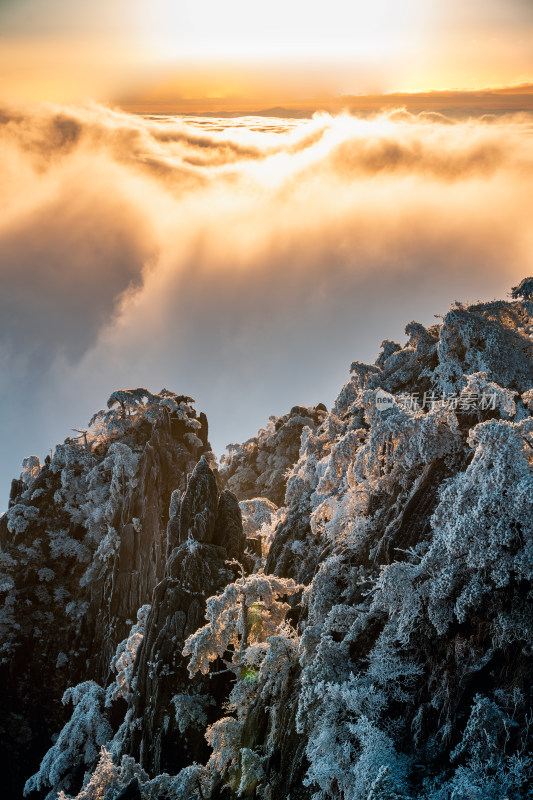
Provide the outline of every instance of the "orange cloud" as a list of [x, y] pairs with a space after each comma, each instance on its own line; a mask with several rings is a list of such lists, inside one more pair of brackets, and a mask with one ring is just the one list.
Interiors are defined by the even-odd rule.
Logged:
[[320, 114], [311, 119], [254, 117], [233, 119], [138, 116], [101, 107], [32, 106], [3, 109], [0, 115], [0, 200], [5, 210], [0, 221], [0, 351], [4, 380], [0, 388], [2, 441], [15, 460], [64, 436], [66, 426], [78, 427], [117, 385], [169, 386], [194, 395], [210, 415], [216, 448], [251, 434], [270, 415], [298, 402], [331, 401], [351, 361], [371, 359], [383, 338], [401, 338], [404, 323], [426, 308], [426, 325], [456, 297], [473, 300], [497, 297], [531, 271], [532, 238], [529, 207], [533, 161], [533, 115], [524, 114], [460, 121], [434, 114], [387, 113], [371, 117]]

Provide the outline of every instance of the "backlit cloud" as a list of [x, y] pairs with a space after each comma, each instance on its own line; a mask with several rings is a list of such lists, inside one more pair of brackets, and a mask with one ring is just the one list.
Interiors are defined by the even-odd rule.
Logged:
[[281, 413], [295, 403], [331, 402], [353, 359], [375, 359], [382, 338], [401, 338], [404, 324], [416, 316], [427, 325], [456, 298], [471, 300], [500, 296], [531, 270], [530, 196], [533, 161], [533, 117], [524, 115], [456, 122], [443, 116], [394, 113], [373, 118], [319, 115], [310, 120], [251, 118], [231, 120], [136, 116], [98, 106], [77, 107], [40, 106], [2, 110], [0, 118], [0, 200], [6, 210], [0, 220], [0, 338], [3, 465], [2, 486], [28, 451], [39, 453], [85, 421], [117, 386], [163, 387], [192, 394], [210, 418], [213, 445], [220, 451], [226, 441], [247, 438], [272, 413]]

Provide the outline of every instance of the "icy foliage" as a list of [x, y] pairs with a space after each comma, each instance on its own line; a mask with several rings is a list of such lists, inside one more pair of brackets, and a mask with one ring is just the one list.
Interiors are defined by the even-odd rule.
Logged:
[[[386, 347], [373, 368], [352, 364], [355, 377], [342, 391], [329, 417], [317, 431], [304, 433], [300, 458], [289, 478], [286, 514], [293, 508], [304, 509], [301, 498], [308, 493], [312, 536], [330, 540], [331, 554], [322, 560], [304, 597], [307, 611], [300, 649], [302, 670], [297, 719], [310, 765], [305, 782], [318, 791], [315, 798], [427, 798], [438, 800], [524, 797], [531, 765], [524, 749], [530, 727], [525, 718], [499, 725], [507, 733], [481, 755], [471, 744], [473, 730], [485, 743], [484, 724], [474, 707], [463, 741], [449, 758], [462, 761], [449, 781], [444, 775], [428, 781], [424, 790], [414, 788], [409, 726], [421, 736], [424, 707], [415, 714], [410, 709], [423, 688], [426, 670], [439, 670], [421, 660], [421, 654], [443, 646], [454, 625], [477, 624], [489, 613], [494, 615], [493, 640], [498, 648], [519, 647], [532, 635], [520, 599], [514, 612], [504, 611], [499, 597], [524, 597], [533, 577], [532, 418], [516, 406], [516, 395], [533, 376], [531, 346], [523, 343], [522, 361], [511, 364], [504, 354], [514, 337], [530, 330], [526, 307], [501, 305], [451, 311], [440, 331], [410, 324], [408, 347]], [[440, 729], [425, 733], [430, 750], [449, 740], [452, 730], [445, 708], [453, 688], [435, 676], [434, 683], [443, 682], [430, 703], [443, 717]], [[496, 655], [494, 650], [475, 641], [457, 645], [457, 670], [480, 670]], [[409, 391], [435, 398], [443, 385], [454, 392], [454, 402], [430, 402], [424, 406], [403, 400]], [[493, 336], [485, 357], [475, 353], [474, 338], [489, 333]], [[375, 402], [378, 391], [396, 391], [395, 401], [384, 411]], [[431, 515], [431, 501], [429, 492], [436, 492]], [[505, 388], [512, 366], [511, 388]], [[422, 386], [410, 383], [416, 375]], [[486, 700], [496, 708], [497, 698]], [[425, 521], [417, 516], [424, 507]]]
[[59, 791], [58, 800], [104, 800], [107, 790], [117, 782], [118, 775], [118, 771], [113, 762], [110, 754], [103, 746], [101, 750], [101, 755], [96, 768], [83, 788], [74, 798], [69, 798], [63, 791]]
[[[402, 661], [387, 635], [383, 635], [369, 657], [367, 670], [345, 676], [346, 668], [338, 662], [340, 657], [329, 634], [322, 633], [317, 655], [304, 670], [299, 705], [298, 723], [300, 731], [310, 733], [306, 750], [310, 765], [306, 780], [309, 785], [318, 785], [322, 792], [316, 795], [317, 799], [330, 796], [334, 786], [339, 787], [341, 797], [365, 800], [372, 784], [377, 778], [381, 767], [385, 765], [390, 768], [395, 790], [404, 791], [408, 760], [398, 752], [392, 738], [382, 727], [382, 719], [390, 701], [409, 701], [412, 697], [409, 687], [421, 672], [421, 668], [412, 662]], [[357, 629], [357, 625], [345, 624], [348, 636]], [[339, 629], [339, 622], [334, 623], [332, 616], [329, 623]], [[328, 676], [326, 680], [318, 680], [320, 675]]]
[[37, 572], [37, 575], [40, 581], [44, 582], [48, 582], [52, 581], [55, 577], [55, 572], [47, 567], [44, 567]]
[[321, 405], [314, 407], [294, 406], [289, 413], [281, 417], [271, 416], [266, 427], [260, 430], [256, 436], [249, 439], [241, 445], [233, 444], [228, 445], [226, 454], [222, 455], [220, 475], [227, 488], [233, 492], [242, 500], [251, 500], [255, 498], [267, 498], [278, 506], [283, 504], [287, 480], [287, 474], [298, 459], [302, 430], [306, 427], [313, 429], [324, 420], [326, 413], [325, 407]]
[[172, 698], [172, 702], [175, 708], [176, 718], [180, 732], [183, 733], [190, 727], [205, 728], [207, 721], [207, 707], [215, 703], [209, 696], [192, 692], [175, 694]]
[[[100, 542], [104, 536], [113, 537], [113, 531], [112, 524], [118, 511], [123, 507], [129, 494], [135, 489], [137, 484], [136, 475], [140, 454], [134, 452], [127, 444], [117, 442], [110, 445], [105, 457], [101, 460], [84, 475], [84, 481], [87, 493], [85, 502], [80, 504], [83, 524], [87, 527], [90, 535], [95, 541]], [[109, 546], [104, 546], [101, 560], [105, 560], [105, 553]], [[67, 486], [72, 486], [70, 480]], [[62, 471], [62, 477], [66, 474]]]
[[228, 584], [222, 593], [207, 599], [206, 619], [208, 623], [187, 639], [183, 649], [183, 656], [191, 656], [188, 669], [191, 677], [198, 671], [207, 674], [210, 668], [210, 662], [222, 657], [230, 646], [240, 650], [250, 644], [265, 640], [276, 633], [282, 625], [289, 607], [288, 603], [280, 602], [279, 598], [296, 594], [303, 588], [291, 579], [282, 579], [271, 575], [255, 574], [244, 578], [241, 582]]
[[238, 766], [239, 749], [239, 745], [241, 730], [241, 726], [235, 717], [227, 716], [222, 718], [210, 726], [206, 733], [206, 738], [213, 751], [209, 762], [208, 767], [215, 770], [222, 775], [235, 770]]
[[29, 485], [37, 478], [41, 471], [41, 465], [39, 457], [34, 454], [23, 459], [20, 479], [25, 485]]
[[198, 448], [202, 447], [202, 442], [196, 434], [192, 432], [184, 433], [184, 438], [190, 446], [194, 448]]
[[521, 398], [526, 407], [530, 410], [528, 411], [533, 411], [533, 389], [523, 393]]
[[263, 557], [267, 556], [275, 534], [279, 526], [285, 521], [287, 517], [285, 508], [280, 508], [272, 516], [269, 522], [264, 522], [257, 534], [261, 542], [261, 552]]
[[107, 405], [108, 410], [101, 410], [94, 415], [89, 422], [89, 426], [98, 437], [114, 437], [126, 433], [143, 421], [153, 423], [166, 417], [185, 421], [187, 426], [193, 430], [198, 429], [199, 425], [198, 421], [194, 419], [191, 406], [195, 402], [193, 398], [163, 389], [159, 394], [155, 394], [141, 387], [136, 389], [118, 390], [112, 393], [108, 400]]
[[529, 277], [523, 279], [518, 286], [512, 288], [511, 293], [511, 298], [516, 299], [522, 298], [528, 300], [533, 298], [533, 277]]
[[255, 752], [248, 748], [241, 748], [240, 753], [240, 769], [241, 769], [239, 785], [237, 791], [238, 796], [248, 795], [253, 792], [258, 784], [265, 775], [262, 763], [262, 758]]
[[[294, 631], [284, 621], [289, 605], [278, 598], [296, 595], [303, 587], [291, 580], [258, 573], [243, 578], [240, 582], [229, 584], [221, 594], [208, 599], [206, 615], [209, 623], [186, 640], [182, 655], [191, 656], [188, 669], [191, 677], [198, 671], [205, 674], [209, 671], [210, 663], [227, 655], [231, 660], [226, 662], [228, 669], [234, 671], [236, 680], [225, 708], [236, 715], [224, 717], [207, 727], [206, 738], [213, 751], [207, 767], [226, 778], [240, 794], [252, 791], [262, 775], [261, 759], [249, 749], [239, 750], [242, 727], [250, 706], [259, 694], [264, 699], [274, 697], [286, 678], [287, 660], [292, 667], [296, 661], [295, 652], [297, 648]], [[191, 699], [186, 697], [185, 712], [190, 715]], [[183, 708], [184, 698], [179, 696], [176, 709]]]
[[33, 521], [37, 520], [39, 516], [39, 512], [37, 508], [33, 506], [18, 503], [9, 508], [6, 515], [8, 522], [8, 530], [14, 534], [20, 534], [25, 532], [30, 526]]
[[193, 763], [180, 771], [178, 775], [172, 776], [164, 773], [142, 785], [142, 800], [158, 800], [163, 796], [169, 800], [206, 800], [209, 796], [212, 783], [212, 774], [206, 767], [199, 764]]
[[273, 514], [277, 512], [277, 506], [266, 498], [253, 498], [255, 499], [245, 500], [239, 503], [243, 519], [243, 525], [244, 531], [247, 536], [256, 535], [264, 525], [268, 525], [271, 522]]
[[479, 411], [496, 410], [505, 418], [512, 418], [516, 412], [516, 406], [513, 398], [519, 393], [500, 387], [497, 383], [488, 380], [486, 372], [470, 374], [466, 376], [466, 384], [459, 396], [457, 403], [459, 408], [468, 409], [470, 403], [477, 411], [479, 406]]
[[65, 558], [74, 559], [82, 564], [87, 563], [91, 557], [90, 549], [82, 542], [69, 536], [68, 530], [58, 530], [48, 532], [48, 543], [52, 559], [60, 559]]
[[483, 304], [467, 308], [453, 307], [444, 318], [438, 345], [439, 364], [434, 372], [435, 387], [442, 391], [461, 391], [466, 381], [466, 375], [483, 371], [490, 380], [510, 389], [524, 391], [530, 388], [531, 378], [530, 364], [532, 321], [527, 302], [507, 303], [501, 301], [490, 304]]
[[[496, 702], [482, 695], [474, 697], [469, 717], [460, 742], [450, 755], [452, 763], [462, 762], [455, 770], [451, 778], [440, 785], [428, 789], [427, 800], [471, 800], [496, 800], [528, 796], [533, 758], [528, 750], [525, 737], [519, 740], [517, 748], [510, 754], [506, 752], [513, 730], [524, 724], [524, 699], [519, 690], [515, 690], [510, 697], [501, 692], [496, 692]], [[530, 717], [525, 723], [525, 731], [529, 729], [532, 721]]]
[[[140, 454], [124, 443], [116, 442], [110, 444], [102, 458], [78, 444], [68, 442], [57, 447], [51, 465], [52, 472], [60, 475], [61, 486], [55, 493], [55, 502], [67, 512], [73, 524], [81, 525], [88, 531], [83, 545], [73, 545], [80, 560], [86, 560], [87, 547], [100, 550], [85, 579], [87, 583], [96, 576], [106, 561], [115, 551], [117, 544], [117, 535], [113, 524], [137, 484], [137, 472]], [[51, 533], [52, 537], [59, 536], [61, 532]]]
[[99, 578], [103, 575], [108, 564], [118, 551], [120, 544], [120, 538], [118, 532], [108, 524], [107, 531], [102, 537], [99, 542], [90, 565], [80, 580], [80, 586], [88, 586], [93, 581]]
[[6, 593], [6, 597], [3, 603], [0, 615], [0, 664], [8, 664], [17, 645], [16, 634], [20, 627], [16, 613], [16, 596], [14, 592], [14, 579], [10, 575], [0, 574], [0, 581], [1, 591]]
[[[118, 767], [113, 762], [112, 754], [102, 745], [99, 761], [93, 773], [86, 773], [82, 788], [76, 796], [71, 798], [61, 791], [58, 796], [58, 800], [113, 800], [129, 787], [136, 784], [140, 786], [144, 784], [150, 786], [148, 776], [139, 764], [130, 756], [123, 756]], [[151, 795], [148, 788], [142, 796], [148, 799]]]
[[[55, 800], [58, 790], [70, 788], [71, 773], [82, 764], [92, 769], [97, 759], [101, 745], [105, 744], [112, 736], [112, 731], [107, 720], [103, 715], [102, 708], [105, 699], [104, 690], [91, 680], [66, 690], [63, 697], [63, 704], [71, 702], [73, 706], [73, 712], [71, 718], [60, 733], [55, 743], [42, 760], [39, 771], [26, 781], [25, 794], [51, 786], [52, 790], [47, 796], [47, 800]], [[106, 759], [105, 764], [110, 763]], [[107, 770], [107, 766], [101, 768]]]
[[391, 776], [390, 787], [396, 795], [404, 790], [407, 767], [407, 759], [398, 754], [390, 737], [361, 714], [354, 723], [347, 723], [347, 730], [344, 734], [332, 720], [321, 728], [318, 736], [311, 739], [307, 749], [307, 754], [311, 764], [306, 781], [306, 785], [317, 784], [321, 790], [313, 795], [314, 800], [329, 800], [333, 789], [345, 800], [366, 800], [371, 792], [376, 796], [376, 784], [383, 775], [383, 768], [387, 767]]
[[137, 652], [144, 636], [150, 606], [146, 604], [138, 610], [136, 624], [132, 626], [128, 637], [118, 645], [112, 665], [113, 670], [117, 673], [115, 680], [108, 688], [106, 692], [106, 705], [110, 705], [115, 700], [120, 697], [127, 699], [130, 697], [133, 668]]
[[445, 633], [454, 618], [461, 622], [468, 618], [494, 589], [504, 588], [512, 581], [531, 580], [533, 576], [533, 517], [531, 503], [533, 492], [533, 477], [529, 463], [529, 451], [532, 447], [533, 419], [528, 419], [516, 424], [501, 420], [491, 420], [475, 426], [470, 433], [468, 442], [475, 450], [473, 459], [464, 473], [460, 473], [443, 488], [440, 500], [432, 519], [434, 535], [427, 551], [418, 563], [398, 562], [387, 567], [382, 573], [376, 586], [374, 605], [398, 616], [402, 627], [407, 629], [422, 608], [426, 608], [429, 618], [439, 633]]

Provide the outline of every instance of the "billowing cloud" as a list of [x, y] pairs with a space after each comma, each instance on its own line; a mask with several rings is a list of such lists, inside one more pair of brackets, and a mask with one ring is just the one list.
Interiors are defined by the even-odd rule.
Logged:
[[318, 115], [311, 119], [139, 117], [97, 106], [76, 107], [38, 106], [0, 112], [0, 200], [5, 210], [0, 220], [0, 337], [3, 486], [28, 451], [40, 453], [88, 419], [116, 387], [144, 385], [157, 391], [163, 386], [194, 395], [211, 420], [212, 443], [219, 452], [226, 441], [246, 438], [273, 413], [281, 413], [295, 403], [330, 402], [344, 380], [351, 359], [374, 359], [384, 337], [401, 338], [404, 324], [415, 316], [427, 325], [455, 299], [475, 300], [500, 296], [531, 270], [532, 237], [529, 212], [533, 161], [533, 116], [521, 115], [454, 122], [444, 116], [398, 112], [374, 118]]

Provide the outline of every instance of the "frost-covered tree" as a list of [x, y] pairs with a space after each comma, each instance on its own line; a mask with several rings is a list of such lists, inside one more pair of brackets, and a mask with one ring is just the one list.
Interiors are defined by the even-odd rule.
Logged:
[[242, 726], [247, 712], [261, 685], [266, 683], [262, 666], [267, 663], [267, 673], [273, 662], [268, 659], [268, 652], [279, 652], [278, 643], [280, 639], [290, 640], [293, 634], [284, 621], [290, 606], [280, 598], [294, 596], [304, 588], [290, 579], [283, 579], [261, 573], [245, 576], [243, 572], [241, 581], [227, 585], [221, 594], [208, 598], [206, 614], [208, 623], [187, 639], [182, 654], [190, 657], [189, 670], [191, 677], [198, 671], [207, 674], [213, 661], [223, 659], [227, 668], [235, 673], [236, 681], [230, 695], [227, 708], [237, 715], [224, 717], [211, 725], [206, 732], [206, 737], [213, 750], [209, 763], [209, 768], [229, 778], [235, 788], [249, 786], [260, 775], [259, 763], [250, 752], [242, 753], [239, 745]]
[[110, 753], [102, 745], [100, 758], [94, 771], [87, 780], [79, 793], [73, 798], [69, 798], [63, 790], [60, 791], [57, 800], [104, 800], [108, 790], [115, 784], [118, 783], [118, 771], [112, 760]]
[[518, 423], [496, 420], [485, 421], [472, 429], [469, 439], [470, 444], [475, 450], [472, 461], [464, 473], [460, 473], [444, 487], [432, 520], [434, 534], [431, 544], [419, 563], [399, 562], [392, 564], [382, 572], [374, 602], [391, 613], [397, 613], [407, 631], [422, 609], [426, 609], [432, 623], [439, 633], [444, 633], [454, 619], [464, 622], [494, 590], [506, 588], [512, 582], [533, 579], [533, 516], [530, 500], [533, 490], [533, 480], [529, 463], [529, 453], [532, 446], [533, 420], [529, 418]]
[[68, 791], [81, 766], [92, 769], [98, 758], [100, 747], [109, 741], [112, 735], [112, 730], [108, 721], [103, 712], [105, 697], [104, 690], [93, 681], [90, 680], [66, 690], [63, 696], [63, 704], [71, 702], [73, 706], [72, 716], [59, 734], [55, 743], [43, 758], [38, 772], [26, 781], [24, 792], [26, 796], [33, 791], [51, 787], [46, 800], [55, 800], [58, 791], [62, 789]]
[[498, 690], [493, 700], [479, 694], [474, 697], [467, 722], [460, 741], [451, 754], [450, 759], [455, 768], [450, 778], [427, 781], [423, 800], [470, 800], [496, 800], [529, 797], [531, 788], [530, 780], [533, 760], [525, 737], [521, 737], [510, 751], [509, 744], [513, 738], [513, 733], [525, 723], [526, 732], [531, 724], [531, 718], [524, 720], [524, 697], [516, 688], [510, 696]]
[[210, 663], [218, 658], [223, 658], [226, 652], [231, 648], [233, 652], [231, 664], [238, 674], [242, 674], [245, 669], [243, 660], [245, 652], [249, 645], [264, 641], [279, 630], [290, 607], [286, 602], [281, 602], [280, 598], [295, 595], [304, 588], [290, 579], [278, 578], [272, 575], [258, 574], [243, 576], [241, 581], [228, 584], [220, 595], [215, 595], [207, 600], [206, 618], [209, 622], [193, 634], [186, 640], [183, 650], [183, 656], [190, 656], [189, 671], [191, 677], [198, 671], [207, 674], [210, 668]]
[[512, 287], [510, 295], [514, 300], [522, 298], [526, 300], [529, 300], [533, 298], [533, 277], [529, 277], [523, 279], [516, 287]]
[[90, 434], [98, 438], [115, 437], [126, 433], [136, 427], [140, 423], [144, 422], [153, 423], [164, 418], [181, 420], [190, 429], [189, 436], [195, 436], [195, 431], [200, 430], [201, 424], [196, 418], [196, 413], [191, 413], [194, 399], [186, 395], [179, 395], [163, 388], [159, 394], [155, 394], [141, 387], [136, 389], [118, 390], [112, 393], [107, 402], [107, 410], [101, 410], [94, 414], [89, 422]]

